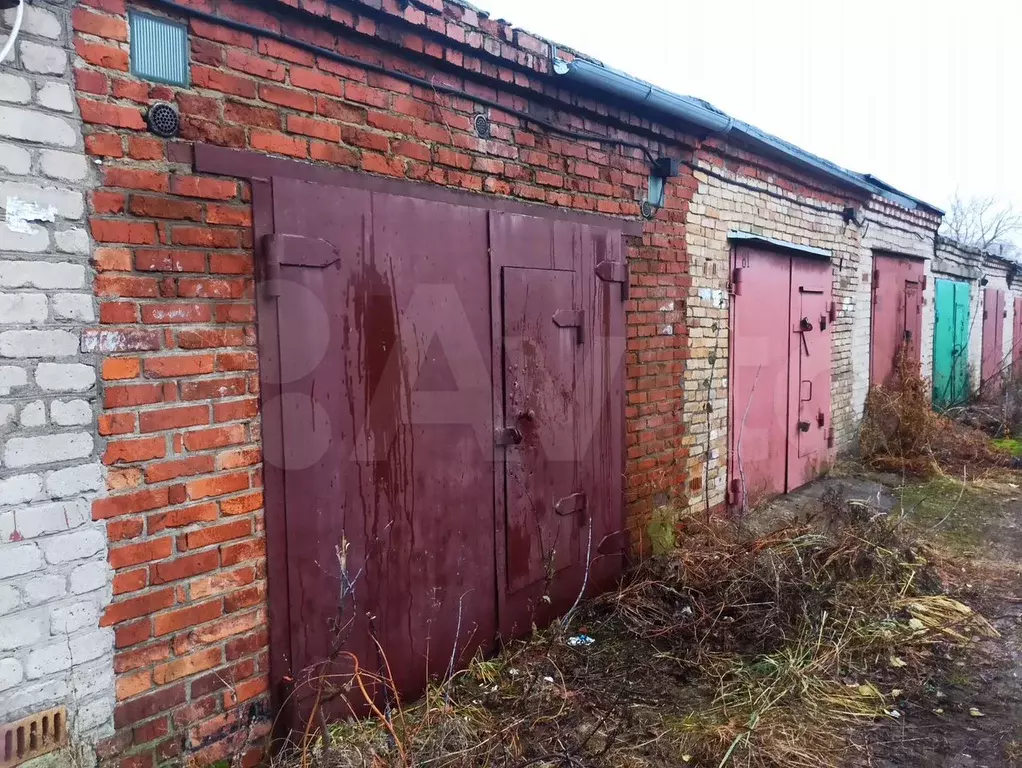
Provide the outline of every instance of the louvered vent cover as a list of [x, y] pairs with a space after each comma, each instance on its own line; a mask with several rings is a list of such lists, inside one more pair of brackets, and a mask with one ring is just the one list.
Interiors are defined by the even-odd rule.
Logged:
[[59, 707], [40, 712], [16, 722], [0, 726], [0, 768], [11, 768], [39, 756], [49, 753], [67, 744], [66, 707]]
[[187, 86], [189, 82], [187, 28], [183, 25], [158, 17], [132, 10], [129, 14], [130, 24], [130, 60], [132, 73], [141, 78], [177, 86]]

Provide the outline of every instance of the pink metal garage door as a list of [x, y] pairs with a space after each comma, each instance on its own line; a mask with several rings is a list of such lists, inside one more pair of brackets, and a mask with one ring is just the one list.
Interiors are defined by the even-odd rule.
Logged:
[[985, 288], [983, 298], [983, 317], [981, 363], [981, 393], [986, 394], [995, 394], [1001, 391], [1003, 368], [1006, 361], [1004, 357], [1003, 337], [1005, 317], [1005, 291], [997, 289]]
[[831, 267], [827, 260], [791, 256], [787, 253], [740, 247], [735, 251], [735, 289], [731, 317], [731, 368], [729, 494], [732, 503], [752, 506], [773, 495], [787, 492], [811, 480], [828, 461], [830, 437], [831, 304]]
[[1013, 304], [1014, 309], [1013, 322], [1012, 353], [1012, 375], [1015, 377], [1022, 375], [1022, 297], [1015, 297]]
[[870, 386], [892, 385], [897, 355], [903, 348], [908, 360], [918, 365], [920, 360], [922, 328], [922, 304], [925, 285], [925, 265], [922, 260], [887, 254], [875, 254], [872, 292]]

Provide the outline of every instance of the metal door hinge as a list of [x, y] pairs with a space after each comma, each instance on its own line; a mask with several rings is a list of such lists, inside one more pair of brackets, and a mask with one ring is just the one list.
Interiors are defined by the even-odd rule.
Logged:
[[276, 297], [280, 295], [279, 281], [280, 277], [280, 253], [282, 242], [280, 237], [272, 235], [264, 235], [261, 239], [261, 253], [263, 269], [262, 277], [265, 284], [265, 292], [267, 296]]
[[606, 282], [613, 282], [621, 284], [621, 295], [623, 301], [629, 298], [630, 271], [627, 262], [620, 262], [605, 260], [598, 263], [594, 269], [598, 278]]
[[555, 513], [562, 516], [567, 516], [585, 511], [587, 499], [585, 493], [580, 492], [561, 498], [555, 503], [554, 508]]
[[739, 503], [741, 496], [741, 483], [739, 478], [733, 478], [728, 485], [727, 498], [728, 503], [733, 506]]
[[736, 296], [741, 295], [741, 285], [743, 268], [734, 268], [732, 271], [731, 279], [728, 284], [728, 294]]
[[827, 431], [827, 444], [828, 448], [832, 448], [834, 444], [834, 432], [833, 427], [829, 427]]
[[576, 328], [576, 343], [581, 345], [584, 341], [584, 310], [573, 310], [563, 309], [555, 312], [552, 319], [555, 325], [561, 328]]
[[324, 268], [338, 262], [341, 258], [338, 250], [330, 243], [322, 239], [290, 234], [267, 234], [260, 239], [260, 248], [263, 265], [263, 279], [266, 284], [266, 296], [280, 296], [279, 283], [281, 266], [294, 266], [316, 268]]

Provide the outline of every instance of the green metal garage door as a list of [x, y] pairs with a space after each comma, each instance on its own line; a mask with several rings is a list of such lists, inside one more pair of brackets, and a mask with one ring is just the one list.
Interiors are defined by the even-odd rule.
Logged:
[[970, 288], [966, 282], [938, 278], [936, 282], [936, 320], [934, 337], [933, 392], [934, 407], [943, 408], [966, 401], [968, 394], [968, 353]]

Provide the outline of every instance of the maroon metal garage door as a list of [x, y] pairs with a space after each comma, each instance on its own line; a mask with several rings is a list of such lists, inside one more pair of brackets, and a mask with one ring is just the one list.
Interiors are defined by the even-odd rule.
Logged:
[[831, 439], [831, 266], [828, 260], [793, 256], [788, 253], [740, 247], [735, 250], [735, 293], [731, 316], [731, 365], [729, 495], [731, 504], [753, 506], [772, 496], [790, 491], [813, 479], [828, 462]]
[[897, 354], [904, 348], [907, 359], [918, 365], [920, 360], [922, 325], [921, 307], [925, 285], [924, 261], [918, 259], [875, 253], [872, 294], [870, 379], [871, 386], [892, 384]]
[[620, 230], [496, 211], [439, 199], [276, 178], [252, 185], [262, 268], [258, 296], [263, 412], [273, 677], [281, 702], [293, 688], [287, 719], [301, 723], [318, 695], [332, 716], [363, 710], [366, 698], [345, 684], [357, 663], [376, 697], [370, 678], [388, 667], [401, 694], [416, 695], [428, 679], [465, 662], [479, 647], [490, 648], [498, 634], [523, 632], [570, 607], [584, 585], [597, 590], [615, 579], [621, 568], [623, 409], [623, 280], [625, 273]]
[[1004, 363], [1003, 340], [1004, 324], [1006, 315], [1005, 304], [1005, 290], [986, 288], [983, 295], [983, 319], [981, 349], [981, 393], [987, 395], [998, 394], [1002, 389], [1002, 378]]

